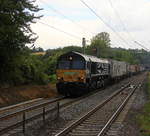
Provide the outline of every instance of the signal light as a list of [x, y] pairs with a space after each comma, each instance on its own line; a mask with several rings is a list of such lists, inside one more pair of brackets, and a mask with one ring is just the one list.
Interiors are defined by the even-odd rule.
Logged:
[[69, 59], [70, 60], [74, 59], [70, 56]]

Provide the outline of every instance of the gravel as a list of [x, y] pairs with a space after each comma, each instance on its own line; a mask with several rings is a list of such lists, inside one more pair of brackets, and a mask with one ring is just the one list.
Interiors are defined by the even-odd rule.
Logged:
[[131, 108], [125, 119], [125, 121], [124, 121], [122, 126], [123, 126], [119, 133], [119, 136], [141, 136], [140, 129], [137, 122], [137, 118], [136, 118], [138, 114], [140, 114], [142, 111], [143, 106], [144, 106], [147, 101], [147, 96], [145, 87], [145, 83], [144, 85], [141, 89], [137, 94], [136, 98], [133, 103]]
[[[130, 81], [134, 81], [132, 80], [136, 77], [132, 77], [122, 81], [117, 84], [113, 85], [112, 86], [105, 89], [96, 94], [82, 100], [76, 103], [72, 104], [68, 107], [60, 110], [60, 114], [59, 118], [56, 118], [56, 111], [55, 113], [51, 113], [48, 118], [43, 125], [43, 121], [35, 121], [31, 124], [33, 125], [28, 126], [25, 135], [28, 136], [49, 136], [53, 133], [51, 132], [56, 132], [53, 130], [59, 130], [65, 126], [66, 126], [76, 119], [80, 117], [88, 111], [92, 109], [94, 107], [99, 103], [105, 99], [111, 94], [118, 89], [123, 85], [129, 82]], [[12, 136], [22, 136], [22, 135], [21, 131], [20, 133], [12, 134]]]

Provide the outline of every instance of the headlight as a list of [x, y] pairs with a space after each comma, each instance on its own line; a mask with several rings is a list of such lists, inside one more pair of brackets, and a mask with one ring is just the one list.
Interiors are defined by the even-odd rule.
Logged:
[[58, 80], [62, 79], [60, 78], [62, 77], [57, 77]]
[[82, 81], [84, 78], [85, 77], [81, 77]]
[[83, 77], [78, 77], [79, 82], [80, 81], [84, 81], [85, 78]]
[[57, 80], [62, 81], [63, 81], [63, 77], [57, 77]]

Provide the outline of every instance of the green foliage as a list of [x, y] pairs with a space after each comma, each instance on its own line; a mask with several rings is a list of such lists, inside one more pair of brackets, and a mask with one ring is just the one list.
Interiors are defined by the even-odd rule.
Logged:
[[42, 57], [40, 56], [31, 55], [27, 57], [24, 60], [24, 62], [22, 66], [21, 67], [22, 72], [23, 70], [23, 74], [22, 76], [26, 79], [26, 83], [30, 83], [33, 82], [37, 83], [42, 84], [48, 83], [49, 79], [48, 81], [48, 76], [49, 75], [45, 74], [46, 68], [46, 64], [42, 61]]
[[56, 74], [52, 74], [54, 75], [50, 75], [49, 78], [51, 83], [56, 83]]
[[[146, 114], [146, 110], [143, 112], [145, 112], [144, 115], [139, 116], [138, 119], [140, 123], [140, 127], [142, 131], [141, 131], [143, 136], [150, 136], [150, 130], [149, 132], [150, 128], [150, 119], [149, 114]], [[150, 107], [150, 103], [145, 105], [145, 110], [147, 106], [149, 108]]]
[[131, 64], [137, 64], [140, 62], [138, 60], [130, 50], [128, 50], [120, 48], [111, 48], [111, 51], [110, 58], [113, 59], [121, 61], [123, 61], [127, 62]]
[[106, 58], [108, 57], [110, 45], [110, 41], [109, 34], [105, 32], [101, 32], [103, 33], [100, 33], [93, 37], [91, 41], [91, 45], [87, 46], [86, 49], [86, 53], [94, 56]]
[[138, 121], [140, 125], [141, 131], [143, 136], [150, 136], [150, 130], [149, 132], [150, 128], [150, 110], [149, 112], [150, 107], [150, 103], [147, 103], [144, 108], [143, 114], [139, 116], [138, 117]]
[[62, 54], [64, 53], [62, 52], [57, 52], [55, 55], [51, 56], [50, 56], [46, 59], [44, 61], [47, 65], [47, 71], [46, 72], [48, 75], [55, 74], [56, 67], [57, 63], [57, 58]]
[[68, 47], [54, 49], [49, 49], [46, 51], [46, 55], [44, 57], [46, 58], [50, 56], [52, 56], [58, 53], [59, 51], [60, 54], [72, 51], [81, 52], [82, 52], [82, 47], [76, 46], [66, 46]]
[[68, 47], [64, 47], [62, 50], [63, 52], [67, 52], [74, 51], [82, 53], [82, 47], [76, 46], [66, 46]]
[[[12, 82], [16, 82], [19, 80], [15, 81], [16, 78], [22, 80], [23, 80], [21, 76], [20, 77], [21, 70], [20, 72], [19, 68], [21, 64], [20, 59], [24, 54], [24, 50], [26, 49], [25, 44], [33, 43], [34, 42], [36, 38], [33, 34], [33, 33], [30, 28], [30, 23], [33, 23], [36, 19], [40, 18], [34, 14], [40, 10], [37, 6], [33, 5], [34, 1], [26, 0], [0, 0], [0, 49], [0, 60], [1, 64], [0, 71], [0, 81], [3, 82], [9, 81]], [[12, 81], [9, 80], [11, 79]]]
[[[14, 59], [18, 62], [12, 62], [12, 64], [11, 71], [9, 71], [9, 75], [5, 75], [8, 77], [6, 81], [5, 79], [5, 83], [13, 84], [14, 85], [27, 84], [32, 83], [45, 84], [49, 82], [49, 78], [47, 74], [45, 74], [46, 68], [45, 63], [42, 61], [40, 56], [30, 55], [26, 55], [24, 56], [19, 57], [21, 58]], [[18, 64], [15, 66], [14, 68], [14, 64]], [[10, 67], [9, 68], [10, 70]]]
[[150, 101], [150, 73], [149, 71], [148, 76], [146, 83], [146, 87], [144, 88], [146, 88], [146, 92], [148, 100]]

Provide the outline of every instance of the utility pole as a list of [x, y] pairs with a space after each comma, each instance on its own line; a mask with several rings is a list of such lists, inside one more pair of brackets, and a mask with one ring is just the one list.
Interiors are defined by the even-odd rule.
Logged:
[[99, 57], [99, 47], [96, 47], [96, 56]]
[[85, 38], [82, 38], [82, 44], [83, 50], [83, 54], [85, 54], [85, 52], [86, 40]]

